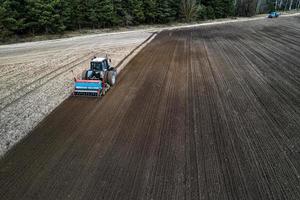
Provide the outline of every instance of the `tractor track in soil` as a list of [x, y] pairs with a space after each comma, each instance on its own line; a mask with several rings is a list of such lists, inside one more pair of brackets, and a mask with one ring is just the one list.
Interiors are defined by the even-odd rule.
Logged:
[[90, 59], [94, 56], [94, 52], [91, 52], [69, 63], [63, 65], [59, 67], [54, 71], [51, 71], [35, 80], [29, 83], [25, 84], [21, 87], [15, 90], [14, 92], [14, 96], [6, 96], [2, 98], [0, 98], [1, 103], [0, 107], [0, 111], [6, 108], [12, 104], [15, 103], [22, 98], [23, 98], [42, 86], [48, 82], [69, 71], [70, 71], [77, 66], [81, 64], [82, 64]]
[[75, 97], [68, 98], [44, 120], [25, 138], [5, 155], [0, 161], [0, 199], [123, 199], [254, 199], [300, 199], [300, 22], [300, 16], [280, 18], [274, 20], [264, 19], [253, 21], [168, 31], [163, 31], [131, 60], [119, 77], [118, 84], [105, 96], [100, 99]]

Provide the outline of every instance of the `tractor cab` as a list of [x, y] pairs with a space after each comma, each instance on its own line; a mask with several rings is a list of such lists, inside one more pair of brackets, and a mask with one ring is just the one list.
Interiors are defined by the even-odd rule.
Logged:
[[111, 68], [109, 64], [108, 59], [104, 58], [94, 58], [93, 60], [92, 58], [90, 65], [90, 69], [94, 71], [106, 71], [110, 68]]
[[114, 71], [114, 68], [111, 67], [109, 61], [111, 60], [106, 58], [100, 57], [95, 57], [91, 60], [90, 65], [90, 69], [88, 70], [83, 71], [82, 75], [82, 79], [85, 80], [105, 80], [106, 76], [108, 75], [109, 71]]

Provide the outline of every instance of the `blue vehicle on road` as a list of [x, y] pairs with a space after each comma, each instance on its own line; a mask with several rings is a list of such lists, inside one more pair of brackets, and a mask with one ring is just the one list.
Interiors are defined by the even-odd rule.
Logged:
[[270, 12], [268, 16], [268, 18], [275, 18], [279, 17], [280, 14], [279, 13], [275, 11], [276, 12]]

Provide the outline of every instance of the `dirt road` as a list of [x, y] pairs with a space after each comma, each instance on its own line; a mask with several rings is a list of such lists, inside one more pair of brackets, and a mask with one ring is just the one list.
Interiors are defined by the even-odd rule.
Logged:
[[255, 21], [182, 30], [166, 31], [161, 33], [133, 59], [121, 74], [118, 84], [103, 99], [79, 98], [69, 98], [53, 112], [32, 132], [0, 161], [0, 199], [85, 199], [165, 199], [290, 199], [300, 199], [300, 16], [270, 20], [266, 19]]

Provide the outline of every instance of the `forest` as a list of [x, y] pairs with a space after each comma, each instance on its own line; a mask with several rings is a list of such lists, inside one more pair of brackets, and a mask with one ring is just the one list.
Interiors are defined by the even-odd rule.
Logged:
[[292, 9], [299, 8], [300, 0], [226, 0], [0, 0], [0, 40], [4, 40], [9, 37], [24, 36], [40, 34], [47, 34], [62, 33], [67, 30], [80, 30], [84, 28], [104, 28], [130, 26], [142, 24], [163, 24], [172, 22], [183, 21], [188, 22], [196, 20], [201, 20], [230, 17], [231, 16], [251, 16], [257, 13], [266, 12], [277, 9]]

